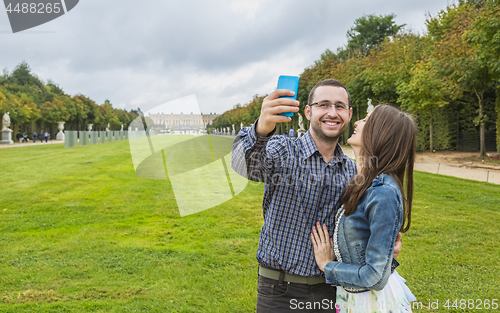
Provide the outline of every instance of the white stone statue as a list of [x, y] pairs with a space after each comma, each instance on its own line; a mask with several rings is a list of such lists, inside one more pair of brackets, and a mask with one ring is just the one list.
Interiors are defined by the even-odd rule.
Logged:
[[120, 131], [123, 131], [123, 125], [122, 123]]
[[240, 130], [244, 127], [242, 121], [240, 124]]
[[9, 127], [11, 123], [9, 112], [8, 112], [3, 115], [2, 124], [1, 137], [0, 144], [13, 144], [12, 137], [12, 132], [13, 132]]
[[233, 123], [232, 128], [232, 133], [234, 136], [235, 132], [235, 126]]
[[57, 133], [56, 138], [58, 140], [65, 140], [65, 135], [63, 131], [64, 130], [64, 126], [65, 122], [61, 121], [62, 122], [57, 122], [58, 126], [58, 128], [59, 132]]
[[109, 122], [106, 128], [106, 131], [109, 131], [110, 124]]
[[3, 115], [2, 126], [3, 124], [2, 130], [9, 129], [10, 125], [11, 125], [10, 114], [9, 112], [8, 112]]
[[299, 113], [297, 113], [299, 117], [299, 120], [298, 122], [299, 130], [297, 131], [301, 132], [299, 131], [304, 131], [304, 132], [306, 131], [304, 127], [304, 124], [302, 115]]
[[372, 104], [372, 99], [368, 98], [367, 101], [368, 99], [367, 115], [368, 114], [372, 112], [374, 108]]

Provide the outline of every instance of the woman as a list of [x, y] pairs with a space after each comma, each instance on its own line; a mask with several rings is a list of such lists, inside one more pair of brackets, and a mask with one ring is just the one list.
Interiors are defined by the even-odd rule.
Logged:
[[[341, 200], [342, 206], [337, 212], [335, 231], [331, 241], [325, 225], [314, 227], [311, 237], [317, 264], [325, 274], [327, 283], [337, 286], [337, 312], [411, 312], [409, 302], [415, 300], [403, 280], [394, 270], [393, 259], [394, 245], [398, 232], [405, 232], [410, 228], [413, 191], [413, 169], [415, 157], [417, 128], [412, 118], [408, 115], [391, 106], [379, 105], [364, 119], [356, 122], [354, 133], [348, 141], [355, 154], [358, 172], [343, 193]], [[403, 183], [406, 175], [405, 189]]]

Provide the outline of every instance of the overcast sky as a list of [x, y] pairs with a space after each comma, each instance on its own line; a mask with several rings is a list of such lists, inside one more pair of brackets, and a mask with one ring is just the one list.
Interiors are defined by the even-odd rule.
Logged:
[[71, 95], [82, 93], [101, 105], [108, 98], [115, 107], [129, 109], [140, 107], [144, 111], [179, 98], [195, 95], [202, 113], [222, 113], [235, 105], [248, 103], [255, 94], [263, 95], [274, 90], [279, 74], [298, 75], [307, 67], [312, 65], [327, 48], [333, 51], [347, 43], [346, 33], [358, 17], [370, 14], [385, 15], [395, 12], [397, 24], [403, 24], [417, 32], [424, 33], [426, 13], [434, 15], [453, 1], [440, 0], [403, 1], [399, 0], [380, 1], [268, 0], [211, 1], [193, 0], [149, 0], [145, 1], [117, 0], [81, 0], [75, 8], [61, 17], [32, 29], [13, 34], [5, 11], [0, 9], [0, 67], [11, 71], [23, 60], [29, 64], [33, 72], [45, 81], [51, 79]]

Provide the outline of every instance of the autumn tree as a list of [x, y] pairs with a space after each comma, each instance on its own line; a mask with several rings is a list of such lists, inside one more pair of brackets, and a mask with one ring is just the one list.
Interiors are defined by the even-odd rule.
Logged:
[[441, 107], [447, 104], [446, 83], [444, 80], [439, 77], [435, 68], [430, 60], [423, 60], [417, 63], [413, 70], [410, 73], [412, 78], [407, 82], [403, 82], [398, 86], [397, 91], [400, 96], [398, 100], [402, 107], [411, 112], [424, 112], [428, 113], [430, 117], [429, 126], [429, 137], [430, 151], [434, 151], [433, 138], [434, 138], [433, 125], [433, 109], [437, 107]]
[[22, 124], [39, 118], [40, 114], [36, 104], [34, 103], [32, 98], [22, 92], [20, 95], [13, 95], [8, 92], [5, 96], [5, 100], [3, 101], [2, 110], [0, 113], [1, 117], [8, 111], [10, 116], [11, 122], [11, 128], [14, 133], [18, 133], [17, 128]]
[[40, 106], [40, 111], [43, 122], [47, 124], [51, 124], [55, 123], [59, 121], [67, 121], [70, 115], [67, 110], [63, 102], [64, 98], [63, 96], [61, 100], [57, 98], [50, 102], [48, 101], [44, 103]]
[[450, 94], [453, 99], [460, 97], [466, 92], [470, 92], [476, 96], [478, 105], [478, 115], [475, 120], [476, 124], [480, 130], [480, 157], [486, 156], [485, 143], [485, 123], [489, 117], [484, 114], [484, 94], [487, 89], [495, 83], [492, 70], [482, 57], [482, 50], [479, 44], [471, 45], [466, 35], [471, 25], [471, 22], [479, 17], [479, 11], [476, 7], [467, 5], [462, 5], [449, 9], [452, 17], [450, 27], [445, 30], [441, 40], [437, 41], [434, 45], [435, 52], [438, 56], [436, 65], [440, 75], [450, 83]]
[[416, 63], [422, 58], [425, 49], [429, 43], [423, 38], [418, 35], [407, 32], [390, 38], [386, 38], [380, 45], [379, 49], [372, 51], [368, 57], [364, 58], [364, 70], [360, 73], [364, 80], [370, 87], [374, 99], [376, 103], [385, 103], [396, 104], [399, 96], [396, 88], [401, 84], [410, 81], [412, 74], [409, 72], [414, 68]]

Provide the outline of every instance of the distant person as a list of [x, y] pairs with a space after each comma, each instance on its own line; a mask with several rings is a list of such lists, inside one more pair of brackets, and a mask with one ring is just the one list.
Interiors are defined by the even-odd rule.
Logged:
[[36, 131], [34, 131], [32, 136], [33, 142], [34, 144], [36, 141], [37, 135]]
[[293, 128], [292, 127], [289, 131], [289, 137], [293, 138], [294, 136], [295, 138], [295, 132]]
[[45, 132], [44, 135], [45, 141], [47, 144], [48, 140], [48, 139], [50, 135], [48, 132]]
[[27, 133], [23, 133], [23, 138], [24, 142], [28, 143], [29, 141], [29, 139], [26, 134]]
[[38, 135], [38, 137], [41, 143], [43, 143], [44, 138], [44, 134], [43, 129]]

